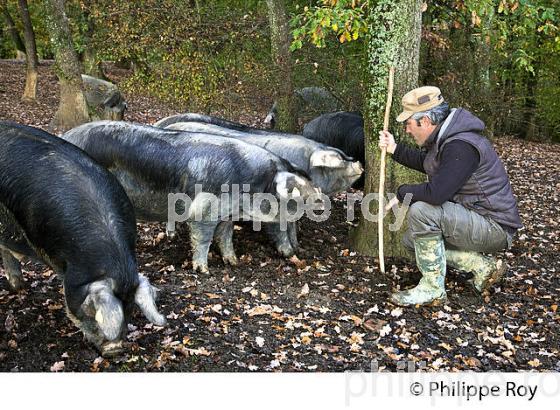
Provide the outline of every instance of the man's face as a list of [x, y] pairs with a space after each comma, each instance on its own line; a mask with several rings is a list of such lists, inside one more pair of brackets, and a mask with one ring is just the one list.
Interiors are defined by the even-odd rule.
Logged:
[[404, 122], [405, 132], [413, 138], [417, 145], [423, 146], [426, 141], [432, 133], [436, 127], [436, 126], [432, 124], [428, 117], [424, 117], [420, 120], [420, 124], [419, 126], [417, 120], [410, 118]]

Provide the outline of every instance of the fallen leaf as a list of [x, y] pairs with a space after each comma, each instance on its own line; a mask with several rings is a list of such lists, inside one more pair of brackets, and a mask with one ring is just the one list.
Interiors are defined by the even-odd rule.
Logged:
[[380, 333], [383, 327], [383, 326], [387, 324], [387, 321], [379, 319], [369, 319], [363, 323], [363, 327], [368, 330], [373, 332]]
[[540, 360], [537, 357], [536, 359], [529, 361], [528, 364], [533, 367], [539, 367], [541, 364]]
[[65, 366], [65, 362], [63, 361], [58, 361], [60, 362], [56, 362], [50, 367], [50, 371], [53, 372], [58, 372], [63, 370]]
[[309, 294], [309, 285], [306, 283], [305, 283], [297, 297], [299, 297], [297, 298], [303, 297]]
[[389, 334], [392, 330], [391, 326], [388, 324], [384, 326], [383, 327], [380, 331], [380, 336], [384, 337], [385, 336]]
[[482, 364], [480, 360], [474, 357], [470, 357], [468, 358], [464, 358], [463, 361], [470, 367], [474, 367], [478, 368], [481, 367]]
[[307, 265], [305, 260], [301, 260], [295, 255], [293, 255], [289, 260], [299, 269], [304, 269]]
[[311, 337], [310, 339], [311, 333], [307, 332], [305, 332], [300, 335], [302, 344], [307, 345], [311, 343]]
[[276, 306], [272, 306], [267, 304], [268, 305], [259, 305], [245, 311], [246, 314], [251, 317], [261, 315], [271, 314], [274, 312], [281, 313], [282, 311], [283, 310]]
[[448, 351], [454, 350], [453, 349], [453, 347], [446, 343], [441, 343], [437, 345], [441, 347], [442, 347]]
[[391, 316], [396, 317], [398, 317], [402, 315], [403, 311], [400, 307], [397, 307], [390, 312]]

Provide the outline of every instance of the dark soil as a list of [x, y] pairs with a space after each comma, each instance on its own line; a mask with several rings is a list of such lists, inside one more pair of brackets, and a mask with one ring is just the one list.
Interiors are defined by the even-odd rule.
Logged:
[[[380, 274], [376, 259], [357, 255], [349, 249], [344, 194], [334, 200], [331, 218], [323, 224], [304, 220], [300, 228], [301, 252], [298, 259], [286, 260], [277, 255], [262, 232], [253, 232], [249, 223], [235, 231], [235, 244], [240, 263], [236, 268], [225, 267], [215, 251], [209, 259], [211, 274], [194, 274], [191, 268], [189, 243], [184, 233], [168, 239], [163, 224], [139, 224], [138, 252], [139, 268], [161, 291], [158, 304], [170, 323], [165, 329], [150, 325], [137, 311], [132, 319], [128, 336], [128, 353], [117, 359], [102, 359], [66, 317], [61, 286], [55, 274], [44, 265], [28, 263], [24, 266], [27, 288], [18, 294], [9, 293], [6, 278], [0, 277], [0, 371], [184, 371], [331, 371], [383, 369], [396, 370], [403, 367], [398, 361], [414, 361], [427, 370], [519, 371], [523, 370], [560, 371], [560, 313], [557, 308], [560, 291], [559, 227], [560, 145], [529, 143], [506, 137], [496, 140], [496, 146], [510, 174], [525, 226], [511, 249], [501, 255], [510, 267], [504, 280], [482, 297], [474, 293], [461, 273], [450, 270], [447, 276], [448, 304], [438, 307], [398, 308], [388, 303], [388, 295], [398, 287], [412, 287], [421, 276], [413, 264], [400, 260], [387, 260], [388, 274]], [[40, 66], [39, 103], [25, 104], [19, 101], [23, 88], [25, 67], [22, 63], [0, 61], [0, 120], [7, 119], [47, 129], [58, 103], [58, 86], [50, 65]], [[126, 95], [129, 106], [126, 120], [151, 123], [176, 111], [144, 95]], [[247, 107], [247, 115], [232, 119], [258, 126], [263, 110]], [[111, 69], [108, 75], [117, 82], [128, 73]]]

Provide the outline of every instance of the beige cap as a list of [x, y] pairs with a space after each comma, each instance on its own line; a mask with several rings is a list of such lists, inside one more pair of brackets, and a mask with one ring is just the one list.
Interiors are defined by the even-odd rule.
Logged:
[[397, 116], [397, 122], [403, 122], [410, 118], [414, 114], [419, 112], [426, 111], [444, 102], [440, 89], [434, 86], [425, 86], [411, 90], [403, 96], [402, 100], [403, 112]]

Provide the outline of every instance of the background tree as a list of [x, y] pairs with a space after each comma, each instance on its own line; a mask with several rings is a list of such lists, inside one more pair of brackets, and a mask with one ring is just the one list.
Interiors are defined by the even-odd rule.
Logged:
[[101, 59], [99, 58], [98, 47], [94, 40], [94, 34], [96, 29], [95, 24], [96, 24], [90, 13], [88, 5], [80, 3], [83, 17], [85, 21], [83, 25], [84, 27], [82, 34], [84, 45], [83, 50], [80, 56], [84, 69], [84, 73], [97, 78], [106, 79], [103, 69]]
[[25, 101], [33, 101], [36, 99], [38, 72], [38, 58], [34, 32], [28, 6], [27, 0], [18, 0], [18, 3], [24, 28], [24, 34], [26, 53], [26, 65], [27, 67], [25, 89], [22, 98]]
[[16, 51], [16, 57], [19, 61], [25, 59], [26, 53], [24, 44], [20, 36], [15, 23], [12, 17], [8, 8], [7, 0], [0, 0], [0, 8], [5, 22], [6, 28], [11, 38]]
[[435, 0], [428, 3], [423, 35], [422, 61], [430, 62], [421, 69], [421, 77], [427, 82], [438, 85], [446, 91], [446, 96], [453, 104], [466, 107], [486, 122], [490, 134], [511, 134], [530, 139], [558, 139], [557, 124], [560, 104], [554, 96], [560, 91], [558, 77], [560, 41], [559, 27], [560, 2], [549, 0], [522, 1], [516, 0], [459, 0], [452, 2]]
[[74, 48], [66, 14], [63, 0], [45, 0], [46, 10], [46, 17], [49, 30], [51, 37], [52, 45], [54, 50], [60, 89], [60, 101], [59, 106], [51, 125], [62, 130], [71, 128], [86, 122], [90, 120], [87, 103], [84, 96], [81, 76], [82, 70], [77, 54]]
[[292, 62], [290, 50], [291, 38], [289, 34], [289, 28], [285, 2], [284, 0], [267, 0], [271, 34], [271, 41], [272, 57], [276, 75], [273, 83], [277, 91], [275, 97], [277, 111], [276, 120], [276, 127], [280, 130], [291, 132], [296, 132], [296, 119], [297, 117], [292, 76]]
[[[140, 0], [133, 2], [66, 0], [74, 46], [87, 65], [89, 50], [96, 52], [92, 68], [100, 61], [130, 61], [135, 70], [118, 85], [124, 92], [139, 91], [155, 96], [179, 110], [198, 111], [240, 120], [263, 118], [275, 97], [278, 72], [272, 54], [270, 9], [267, 2], [256, 0], [210, 0], [206, 1]], [[485, 121], [490, 135], [514, 135], [526, 138], [560, 141], [560, 76], [560, 36], [559, 29], [560, 3], [556, 0], [433, 0], [425, 3], [427, 8], [423, 16], [419, 85], [432, 84], [440, 87], [451, 104], [468, 109]], [[284, 3], [287, 14], [291, 17], [292, 43], [292, 89], [313, 86], [326, 87], [348, 111], [362, 111], [368, 90], [363, 73], [368, 70], [366, 33], [368, 29], [366, 10], [383, 2], [359, 0], [295, 0]], [[40, 59], [52, 59], [54, 55], [45, 21], [46, 2], [28, 2]], [[22, 23], [15, 18], [17, 2], [13, 0], [0, 0], [16, 22], [7, 25], [2, 18], [0, 36], [0, 58], [12, 58], [17, 53], [7, 26], [23, 32]]]

